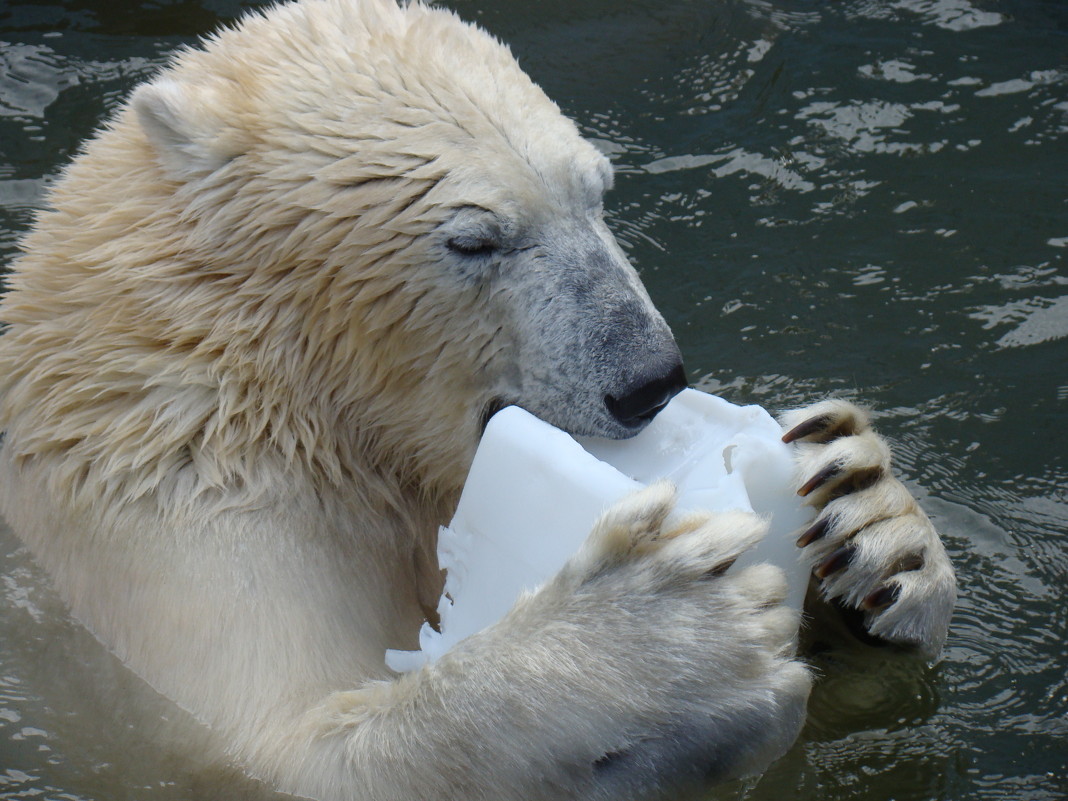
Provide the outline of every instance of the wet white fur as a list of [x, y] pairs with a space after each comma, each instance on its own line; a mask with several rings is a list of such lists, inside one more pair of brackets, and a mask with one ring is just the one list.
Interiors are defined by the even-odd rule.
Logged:
[[[807, 562], [814, 567], [847, 543], [856, 549], [848, 566], [821, 581], [821, 593], [856, 608], [871, 593], [884, 586], [900, 587], [899, 599], [885, 609], [870, 613], [866, 622], [869, 633], [886, 640], [915, 647], [932, 659], [938, 655], [945, 639], [956, 596], [955, 573], [934, 525], [906, 488], [892, 475], [890, 453], [885, 441], [871, 429], [868, 412], [845, 400], [833, 399], [782, 414], [780, 421], [787, 430], [813, 418], [826, 417], [833, 421], [830, 426], [845, 426], [849, 433], [824, 444], [801, 441], [796, 443], [799, 487], [832, 464], [839, 465], [839, 474], [808, 495], [808, 502], [831, 520], [828, 533], [803, 549]], [[854, 474], [877, 469], [881, 478], [863, 489], [836, 497], [837, 484]], [[902, 571], [900, 567], [912, 557], [922, 558], [922, 568]]]

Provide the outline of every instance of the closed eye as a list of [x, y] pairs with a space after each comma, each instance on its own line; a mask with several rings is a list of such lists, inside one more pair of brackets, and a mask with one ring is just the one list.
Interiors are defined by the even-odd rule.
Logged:
[[445, 242], [448, 249], [458, 254], [469, 257], [490, 255], [498, 249], [498, 245], [494, 240], [482, 237], [462, 235], [450, 238]]

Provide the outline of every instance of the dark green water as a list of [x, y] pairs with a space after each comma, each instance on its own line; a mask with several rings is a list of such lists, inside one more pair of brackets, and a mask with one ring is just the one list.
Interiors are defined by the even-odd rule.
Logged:
[[[932, 669], [875, 649], [831, 647], [815, 659], [823, 677], [811, 701], [810, 724], [793, 750], [760, 780], [720, 791], [729, 799], [997, 799], [1007, 801], [1068, 799], [1068, 630], [1066, 608], [1068, 501], [1068, 60], [1068, 5], [1061, 0], [844, 0], [840, 2], [717, 2], [456, 0], [454, 8], [509, 41], [522, 64], [615, 160], [619, 179], [608, 204], [613, 225], [678, 336], [695, 384], [772, 410], [842, 392], [875, 407], [879, 427], [895, 444], [900, 472], [937, 520], [958, 568], [961, 597], [944, 660]], [[120, 668], [65, 616], [26, 554], [7, 531], [0, 533], [0, 799], [205, 799], [259, 796], [259, 788], [167, 745], [168, 734], [145, 736], [145, 720], [182, 717]], [[251, 6], [234, 0], [33, 0], [0, 0], [0, 262], [8, 261], [46, 182], [134, 83], [150, 74], [166, 53]]]

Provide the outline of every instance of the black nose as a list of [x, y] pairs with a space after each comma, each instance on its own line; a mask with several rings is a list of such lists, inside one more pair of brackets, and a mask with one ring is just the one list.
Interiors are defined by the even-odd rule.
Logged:
[[649, 421], [659, 413], [675, 395], [688, 386], [681, 358], [676, 352], [673, 357], [660, 364], [652, 365], [639, 376], [630, 382], [623, 392], [618, 395], [606, 395], [604, 401], [609, 411], [616, 420], [628, 428], [635, 428]]

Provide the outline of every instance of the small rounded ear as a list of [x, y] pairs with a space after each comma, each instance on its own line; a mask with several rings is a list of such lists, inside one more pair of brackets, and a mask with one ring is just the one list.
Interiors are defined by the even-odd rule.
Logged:
[[240, 153], [234, 136], [235, 130], [222, 118], [229, 108], [218, 90], [206, 84], [193, 84], [162, 78], [137, 88], [132, 95], [130, 103], [149, 142], [168, 176], [175, 180], [186, 181], [209, 174]]

